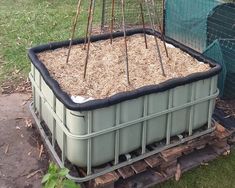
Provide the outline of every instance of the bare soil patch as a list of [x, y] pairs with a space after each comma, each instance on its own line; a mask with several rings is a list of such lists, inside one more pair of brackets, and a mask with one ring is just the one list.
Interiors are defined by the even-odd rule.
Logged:
[[120, 92], [130, 91], [144, 86], [158, 84], [167, 80], [174, 78], [184, 77], [193, 73], [207, 71], [211, 67], [207, 64], [201, 63], [186, 53], [177, 48], [172, 48], [172, 46], [168, 46], [168, 50], [170, 59], [167, 58], [162, 41], [158, 40], [160, 47], [163, 62], [166, 75], [166, 77], [163, 76], [161, 71], [160, 62], [158, 58], [154, 38], [153, 36], [147, 36], [148, 45], [148, 49], [145, 48], [143, 35], [139, 34], [128, 37], [128, 52], [129, 62], [130, 86], [127, 82], [125, 67], [125, 55], [124, 42], [123, 38], [115, 38], [111, 46], [109, 39], [92, 43], [91, 46], [86, 79], [83, 79], [83, 74], [86, 54], [86, 50], [83, 49], [83, 45], [73, 45], [71, 52], [69, 64], [66, 64], [66, 60], [68, 48], [62, 48], [38, 54], [40, 60], [45, 64], [51, 75], [60, 85], [62, 89], [70, 95], [76, 96], [91, 97], [95, 99], [99, 99], [108, 97]]
[[218, 108], [224, 111], [225, 115], [226, 114], [228, 115], [224, 118], [228, 118], [231, 117], [235, 118], [235, 99], [231, 100], [224, 100], [218, 99], [216, 104], [217, 108]]
[[27, 79], [23, 76], [15, 77], [16, 76], [11, 76], [11, 77], [4, 80], [3, 83], [0, 84], [0, 94], [4, 94], [21, 93], [31, 93], [31, 86], [29, 80]]
[[43, 174], [47, 171], [49, 156], [45, 148], [40, 155], [40, 148], [44, 146], [39, 135], [39, 134], [34, 126], [31, 116], [28, 109], [29, 101], [31, 97], [29, 94], [22, 94], [16, 93], [9, 95], [0, 95], [0, 100], [1, 104], [0, 111], [1, 116], [0, 117], [0, 188], [41, 188], [41, 181]]

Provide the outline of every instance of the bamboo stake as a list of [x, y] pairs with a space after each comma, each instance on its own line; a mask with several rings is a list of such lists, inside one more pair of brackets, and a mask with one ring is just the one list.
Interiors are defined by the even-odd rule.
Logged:
[[152, 30], [154, 35], [154, 37], [157, 49], [157, 54], [159, 58], [160, 62], [161, 69], [162, 71], [162, 75], [165, 76], [166, 76], [164, 69], [161, 55], [160, 50], [157, 39], [156, 35], [154, 34], [155, 30], [154, 29], [154, 25], [152, 17], [150, 13], [150, 9], [148, 4], [148, 0], [145, 0], [145, 2], [148, 12], [151, 25]]
[[128, 85], [130, 84], [129, 75], [129, 71], [128, 56], [127, 41], [126, 35], [125, 20], [125, 15], [124, 4], [124, 0], [121, 0], [122, 6], [122, 21], [124, 36], [125, 52], [126, 67], [127, 81]]
[[101, 29], [100, 33], [102, 33], [104, 30], [104, 26], [105, 12], [105, 6], [106, 8], [105, 4], [106, 6], [106, 0], [102, 0], [102, 11], [101, 24]]
[[92, 5], [92, 1], [90, 1], [90, 3], [88, 13], [88, 17], [86, 30], [86, 34], [84, 42], [84, 49], [86, 49], [87, 40], [88, 36], [89, 29], [89, 25], [91, 14]]
[[110, 42], [112, 45], [113, 38], [113, 34], [114, 20], [114, 14], [115, 0], [112, 0], [112, 6], [111, 19], [111, 25], [110, 34], [111, 32], [110, 37]]
[[88, 44], [86, 57], [85, 61], [84, 74], [83, 78], [85, 79], [87, 70], [87, 66], [89, 58], [89, 54], [90, 48], [91, 39], [92, 27], [93, 17], [95, 6], [95, 0], [91, 0], [91, 5], [93, 5], [89, 7], [92, 9], [89, 9], [90, 18], [89, 21], [89, 27], [88, 40]]
[[166, 54], [166, 55], [169, 59], [168, 49], [167, 51], [166, 43], [164, 39], [163, 32], [159, 18], [157, 15], [155, 7], [155, 3], [154, 0], [152, 0], [152, 4], [154, 9], [154, 17], [158, 18], [157, 19], [158, 24], [160, 33], [161, 34], [161, 38], [163, 42]]
[[165, 0], [160, 1], [162, 2], [162, 24], [161, 22], [162, 26], [161, 24], [162, 28], [162, 32], [164, 36], [165, 34], [164, 30], [164, 26], [165, 12]]
[[146, 49], [148, 48], [147, 41], [146, 33], [145, 28], [146, 30], [145, 25], [145, 23], [143, 11], [143, 7], [142, 0], [140, 0], [140, 5], [141, 15], [143, 28], [144, 36], [145, 45]]
[[78, 19], [79, 13], [80, 15], [81, 0], [78, 0], [77, 10], [76, 15], [74, 19], [72, 30], [71, 36], [70, 40], [68, 53], [67, 55], [66, 64], [68, 64], [71, 50], [72, 44], [72, 42], [74, 38], [76, 27]]

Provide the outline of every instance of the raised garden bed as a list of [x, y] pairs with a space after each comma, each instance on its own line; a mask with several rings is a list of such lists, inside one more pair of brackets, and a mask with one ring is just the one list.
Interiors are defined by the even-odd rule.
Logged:
[[[217, 85], [217, 80], [221, 67], [207, 59], [198, 53], [168, 38], [165, 38], [166, 42], [183, 51], [193, 57], [198, 61], [208, 64], [210, 68], [203, 72], [199, 72], [176, 78], [172, 77], [165, 81], [154, 84], [153, 83], [139, 88], [129, 89], [123, 92], [117, 91], [115, 95], [104, 95], [83, 103], [76, 103], [71, 99], [71, 95], [65, 92], [66, 88], [62, 85], [62, 89], [56, 80], [56, 76], [50, 74], [44, 63], [39, 60], [40, 53], [52, 50], [58, 50], [69, 45], [69, 41], [50, 44], [36, 47], [29, 50], [29, 57], [32, 63], [30, 77], [33, 88], [33, 101], [35, 114], [38, 113], [39, 121], [44, 121], [47, 125], [52, 134], [52, 147], [57, 140], [57, 142], [62, 152], [62, 164], [66, 158], [72, 163], [80, 167], [87, 167], [87, 177], [78, 181], [85, 181], [95, 176], [88, 176], [92, 173], [91, 168], [108, 162], [113, 161], [114, 166], [102, 173], [107, 172], [125, 165], [125, 163], [120, 163], [119, 159], [120, 155], [128, 153], [138, 148], [142, 148], [142, 155], [133, 162], [144, 158], [172, 146], [171, 137], [186, 132], [188, 136], [193, 138], [194, 131], [208, 123], [207, 130], [201, 133], [212, 131], [211, 126], [211, 118], [216, 98], [218, 94]], [[161, 147], [149, 154], [146, 145], [163, 140]], [[99, 41], [109, 39], [110, 34], [94, 36], [90, 39], [94, 44]], [[143, 33], [143, 29], [137, 29], [126, 32], [128, 36], [136, 34]], [[114, 38], [123, 37], [123, 32], [118, 32], [113, 34]], [[84, 43], [84, 39], [72, 42], [78, 45]], [[84, 95], [82, 96], [96, 98], [94, 95]], [[153, 35], [151, 31], [147, 30], [147, 35]], [[158, 32], [154, 34], [159, 37]], [[77, 85], [78, 88], [82, 86]]]

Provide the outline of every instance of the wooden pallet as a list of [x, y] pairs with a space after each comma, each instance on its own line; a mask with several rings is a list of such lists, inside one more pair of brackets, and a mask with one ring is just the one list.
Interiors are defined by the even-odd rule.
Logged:
[[137, 162], [114, 171], [99, 177], [87, 183], [85, 187], [93, 188], [106, 187], [114, 188], [139, 187], [148, 187], [162, 182], [174, 177], [178, 180], [181, 175], [181, 173], [200, 165], [207, 164], [207, 162], [212, 160], [216, 158], [221, 155], [228, 155], [230, 152], [230, 146], [228, 143], [229, 138], [234, 132], [234, 130], [228, 130], [223, 127], [220, 124], [216, 123], [216, 130], [213, 132], [195, 139], [187, 142], [183, 144], [161, 152]]

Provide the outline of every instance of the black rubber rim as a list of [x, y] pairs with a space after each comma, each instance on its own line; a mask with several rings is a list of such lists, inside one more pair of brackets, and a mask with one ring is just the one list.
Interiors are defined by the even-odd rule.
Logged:
[[[71, 99], [69, 95], [61, 89], [57, 81], [52, 78], [44, 64], [38, 59], [37, 54], [38, 53], [63, 47], [69, 46], [69, 41], [55, 42], [44, 45], [37, 46], [32, 48], [28, 50], [28, 56], [32, 63], [40, 73], [42, 77], [46, 83], [51, 89], [55, 95], [68, 109], [76, 111], [85, 111], [97, 109], [106, 107], [117, 104], [124, 101], [134, 99], [146, 95], [165, 91], [175, 87], [191, 83], [196, 81], [205, 79], [213, 76], [218, 74], [221, 70], [221, 66], [213, 61], [212, 59], [206, 57], [192, 49], [170, 38], [164, 37], [166, 42], [173, 45], [177, 48], [179, 48], [183, 51], [189, 54], [193, 57], [202, 62], [210, 64], [212, 68], [205, 72], [192, 74], [186, 77], [181, 78], [177, 78], [171, 79], [156, 85], [152, 85], [146, 86], [130, 91], [126, 92], [122, 92], [106, 98], [102, 99], [97, 99], [93, 100], [80, 104], [74, 103]], [[91, 40], [93, 42], [101, 40], [106, 40], [110, 38], [110, 34], [103, 34], [99, 35], [93, 36], [92, 35]], [[143, 33], [143, 29], [133, 29], [127, 31], [127, 36], [135, 34]], [[160, 34], [149, 29], [146, 29], [146, 33], [150, 35], [155, 35], [160, 39]], [[123, 32], [113, 32], [113, 38], [121, 37], [123, 36]], [[82, 39], [74, 40], [72, 45], [80, 44], [84, 43], [84, 38]]]

